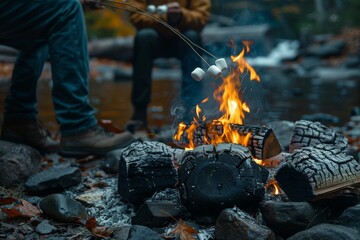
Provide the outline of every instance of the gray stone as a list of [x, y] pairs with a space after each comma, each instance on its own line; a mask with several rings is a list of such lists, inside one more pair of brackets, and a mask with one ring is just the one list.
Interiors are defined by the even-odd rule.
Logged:
[[52, 192], [61, 191], [69, 187], [77, 185], [82, 181], [82, 177], [79, 168], [73, 167], [68, 167], [64, 168], [60, 167], [55, 167], [50, 169], [49, 169], [32, 176], [26, 181], [25, 186], [26, 191], [32, 194], [42, 194]]
[[6, 187], [10, 187], [24, 183], [30, 176], [38, 172], [40, 168], [42, 156], [38, 151], [26, 145], [16, 144], [0, 140], [0, 186]]
[[300, 231], [304, 230], [310, 226], [318, 224], [323, 221], [325, 217], [325, 213], [311, 205], [310, 203], [306, 202], [285, 202], [271, 201], [267, 201], [261, 205], [261, 209], [264, 218], [268, 226], [277, 234], [286, 237], [290, 236]]
[[119, 228], [114, 231], [113, 234], [113, 238], [117, 240], [128, 240], [129, 234], [130, 234], [131, 226], [126, 226]]
[[80, 203], [64, 195], [60, 194], [53, 194], [46, 197], [40, 202], [39, 206], [43, 213], [49, 217], [55, 220], [62, 222], [76, 222], [80, 220], [87, 220], [87, 209]]
[[356, 229], [356, 230], [360, 231], [360, 204], [353, 206], [346, 209], [339, 218], [339, 224]]
[[107, 173], [115, 174], [118, 172], [119, 166], [119, 162], [121, 158], [121, 154], [123, 150], [124, 149], [117, 149], [107, 153], [104, 159], [104, 161], [101, 161], [100, 166], [100, 168], [106, 172]]
[[337, 225], [333, 224], [322, 224], [315, 226], [307, 230], [299, 232], [286, 240], [317, 240], [321, 239], [332, 240], [359, 240], [360, 238], [360, 233], [357, 231], [351, 228]]
[[54, 226], [50, 224], [48, 220], [45, 220], [43, 221], [36, 226], [36, 232], [42, 235], [49, 234], [57, 230], [58, 229]]
[[260, 240], [275, 240], [275, 236], [271, 229], [265, 226], [263, 226], [257, 223], [256, 220], [245, 212], [237, 208], [235, 208], [222, 210], [216, 221], [216, 226], [215, 231], [216, 239], [229, 240], [240, 239], [249, 240], [253, 239]]
[[164, 240], [161, 236], [160, 234], [149, 228], [144, 226], [137, 225], [133, 225], [130, 230], [128, 240], [138, 240], [142, 239], [151, 240]]

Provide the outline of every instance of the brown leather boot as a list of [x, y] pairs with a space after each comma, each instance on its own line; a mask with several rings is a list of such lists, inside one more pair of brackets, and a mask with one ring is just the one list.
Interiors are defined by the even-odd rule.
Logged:
[[116, 134], [107, 131], [100, 126], [96, 125], [96, 126], [81, 134], [74, 136], [62, 137], [61, 142], [61, 149], [59, 154], [65, 157], [84, 157], [90, 155], [94, 155], [101, 156], [112, 150], [125, 147], [132, 143], [135, 140], [133, 136], [130, 132], [125, 132]]
[[51, 138], [49, 131], [46, 128], [38, 119], [5, 119], [2, 125], [2, 130], [1, 134], [0, 139], [3, 140], [16, 143], [23, 144], [30, 146], [36, 149], [42, 153], [57, 152], [60, 148], [60, 143]]

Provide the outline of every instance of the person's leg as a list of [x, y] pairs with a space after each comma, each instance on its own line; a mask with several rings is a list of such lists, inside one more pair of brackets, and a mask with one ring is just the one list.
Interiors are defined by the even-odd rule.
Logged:
[[[191, 76], [191, 72], [197, 67], [201, 67], [202, 63], [200, 57], [183, 41], [179, 39], [178, 42], [178, 48], [177, 46], [179, 57], [181, 61], [182, 77], [183, 77], [182, 81], [182, 85], [181, 98], [186, 112], [190, 113], [193, 108], [197, 104], [202, 100], [203, 96], [202, 91], [203, 85], [201, 81], [195, 81]], [[194, 43], [201, 46], [202, 44], [200, 33], [195, 31], [190, 30], [182, 33]], [[189, 118], [191, 119], [191, 115]]]
[[152, 73], [153, 61], [159, 51], [159, 34], [153, 29], [143, 29], [138, 31], [136, 35], [134, 40], [133, 61], [133, 82], [131, 98], [132, 103], [134, 110], [131, 120], [142, 121], [146, 127], [147, 121], [147, 107], [150, 102], [151, 98], [152, 82]]
[[36, 48], [27, 49], [19, 52], [12, 76], [10, 90], [5, 102], [4, 119], [10, 118], [13, 119], [19, 118], [26, 119], [36, 119], [38, 114], [37, 105], [37, 98], [36, 94], [37, 82], [41, 74], [45, 62], [48, 55], [48, 50], [47, 45], [43, 45]]
[[68, 0], [56, 1], [50, 0], [34, 1], [20, 0], [16, 1], [8, 0], [1, 0], [0, 5], [0, 22], [7, 24], [0, 24], [0, 43], [8, 42], [12, 40], [20, 42], [21, 49], [31, 47], [37, 42], [44, 42], [48, 43], [53, 75], [53, 99], [57, 120], [61, 128], [62, 140], [62, 153], [67, 156], [82, 156], [90, 154], [103, 154], [115, 148], [127, 146], [133, 139], [130, 133], [114, 134], [107, 134], [97, 127], [97, 122], [88, 99], [88, 74], [89, 68], [86, 36], [84, 18], [81, 3], [77, 0]]

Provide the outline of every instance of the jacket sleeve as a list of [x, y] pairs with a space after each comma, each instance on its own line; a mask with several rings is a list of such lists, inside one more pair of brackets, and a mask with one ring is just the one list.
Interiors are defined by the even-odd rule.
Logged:
[[208, 21], [210, 16], [210, 12], [211, 2], [210, 0], [194, 0], [190, 1], [190, 9], [182, 8], [182, 18], [180, 22], [176, 27], [180, 29], [180, 30], [185, 29], [191, 29], [195, 30], [200, 31], [204, 28]]

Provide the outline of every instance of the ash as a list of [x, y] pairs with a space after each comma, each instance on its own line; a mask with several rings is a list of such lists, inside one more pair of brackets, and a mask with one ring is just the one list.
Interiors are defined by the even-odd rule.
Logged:
[[101, 201], [96, 202], [93, 206], [89, 207], [88, 210], [89, 216], [94, 216], [96, 219], [99, 225], [114, 228], [131, 225], [131, 217], [135, 214], [131, 206], [121, 201], [116, 189], [116, 185], [117, 183], [116, 179], [111, 178], [103, 180], [103, 181], [110, 185], [108, 187], [96, 190], [101, 193], [102, 197]]

